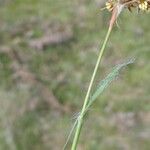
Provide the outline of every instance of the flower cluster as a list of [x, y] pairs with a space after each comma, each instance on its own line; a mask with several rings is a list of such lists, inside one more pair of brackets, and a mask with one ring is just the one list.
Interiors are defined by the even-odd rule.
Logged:
[[137, 8], [139, 12], [140, 10], [145, 11], [149, 11], [150, 9], [150, 0], [108, 0], [106, 3], [106, 7], [110, 12], [113, 11], [114, 8], [119, 5], [125, 7], [123, 8], [128, 8], [129, 10], [130, 12], [132, 8]]

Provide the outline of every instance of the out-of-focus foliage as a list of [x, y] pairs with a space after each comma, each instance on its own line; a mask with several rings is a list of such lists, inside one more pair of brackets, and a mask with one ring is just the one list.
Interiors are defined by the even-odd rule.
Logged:
[[[74, 114], [80, 109], [96, 59], [99, 47], [103, 41], [107, 28], [108, 22], [110, 15], [107, 11], [100, 11], [104, 1], [100, 0], [23, 0], [1, 0], [0, 5], [0, 101], [0, 149], [13, 150], [50, 150], [60, 150], [65, 142], [65, 138], [69, 132]], [[111, 67], [127, 58], [136, 57], [135, 63], [125, 71], [119, 79], [99, 98], [91, 111], [89, 119], [87, 119], [80, 142], [79, 149], [86, 150], [119, 150], [121, 149], [130, 150], [134, 149], [139, 150], [148, 150], [150, 147], [149, 138], [150, 140], [150, 104], [149, 100], [150, 96], [150, 78], [149, 80], [150, 68], [149, 60], [150, 54], [149, 47], [150, 31], [149, 21], [150, 14], [133, 12], [133, 13], [123, 12], [118, 21], [120, 28], [115, 27], [111, 36], [95, 85], [111, 70]]]

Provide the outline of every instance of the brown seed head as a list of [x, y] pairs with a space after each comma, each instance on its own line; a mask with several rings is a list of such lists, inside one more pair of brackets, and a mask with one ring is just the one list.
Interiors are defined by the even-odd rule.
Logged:
[[150, 0], [108, 0], [106, 3], [106, 7], [108, 10], [108, 11], [112, 12], [112, 16], [110, 20], [110, 27], [112, 28], [114, 24], [117, 19], [117, 18], [123, 9], [126, 8], [127, 8], [130, 12], [132, 8], [137, 8], [139, 12], [140, 10], [145, 11], [149, 11], [150, 9]]
[[130, 12], [132, 8], [137, 8], [138, 10], [149, 11], [150, 7], [150, 0], [108, 0], [106, 3], [106, 7], [109, 11], [113, 11], [113, 7], [114, 9], [116, 5], [120, 5], [119, 4], [124, 6], [124, 8], [128, 8]]

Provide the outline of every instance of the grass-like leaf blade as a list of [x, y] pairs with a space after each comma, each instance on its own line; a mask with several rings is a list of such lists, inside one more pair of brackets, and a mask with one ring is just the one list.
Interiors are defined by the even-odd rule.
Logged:
[[128, 65], [133, 63], [135, 60], [136, 59], [131, 59], [121, 64], [117, 65], [113, 68], [112, 72], [108, 74], [106, 78], [101, 81], [93, 95], [90, 97], [89, 102], [86, 108], [87, 111], [89, 108], [94, 102], [103, 92], [111, 83], [111, 82], [117, 78], [119, 74], [119, 73], [121, 70], [122, 69]]

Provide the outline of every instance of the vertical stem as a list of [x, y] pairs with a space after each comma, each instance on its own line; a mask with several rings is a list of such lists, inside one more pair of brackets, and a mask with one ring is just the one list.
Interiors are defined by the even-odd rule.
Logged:
[[107, 33], [103, 44], [101, 49], [100, 50], [98, 58], [93, 72], [89, 86], [85, 97], [83, 106], [80, 114], [78, 118], [78, 121], [76, 129], [75, 134], [73, 141], [72, 147], [71, 150], [75, 150], [77, 149], [77, 145], [79, 140], [79, 137], [80, 135], [83, 122], [84, 113], [86, 109], [86, 107], [88, 103], [89, 98], [92, 86], [97, 72], [99, 64], [100, 64], [104, 51], [108, 40], [112, 29], [112, 26], [110, 25]]

